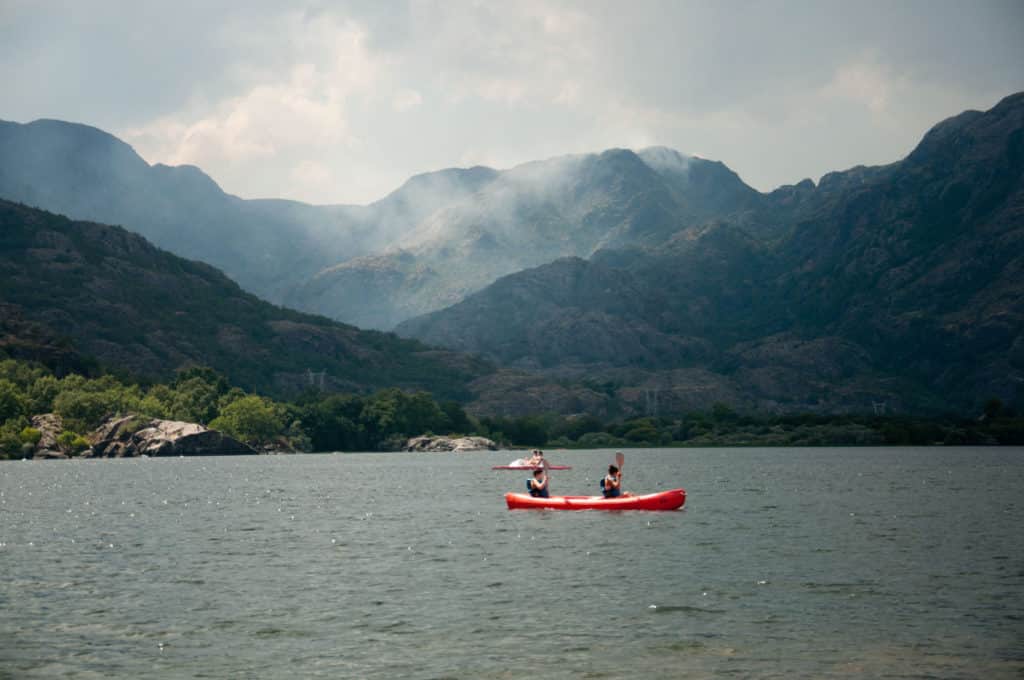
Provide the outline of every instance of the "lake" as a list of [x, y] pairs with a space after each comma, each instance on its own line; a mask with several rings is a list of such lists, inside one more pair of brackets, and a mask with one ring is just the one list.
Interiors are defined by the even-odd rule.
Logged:
[[[681, 486], [689, 493], [684, 511], [666, 513], [507, 511], [502, 493], [524, 489], [526, 473], [489, 469], [519, 456], [511, 451], [470, 454], [343, 454], [253, 457], [9, 462], [0, 465], [0, 678], [615, 678], [638, 674], [654, 678], [960, 678], [1022, 678], [1024, 669], [1024, 450], [1017, 448], [934, 448], [681, 449], [626, 450], [624, 488], [641, 493]], [[552, 475], [552, 493], [594, 493], [613, 451], [548, 451], [549, 460], [575, 467]]]

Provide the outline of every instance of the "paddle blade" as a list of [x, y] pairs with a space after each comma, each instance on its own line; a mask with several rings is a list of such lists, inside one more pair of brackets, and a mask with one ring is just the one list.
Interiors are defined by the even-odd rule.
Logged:
[[615, 455], [616, 466], [621, 470], [623, 466], [624, 462], [624, 454], [621, 452], [617, 452]]

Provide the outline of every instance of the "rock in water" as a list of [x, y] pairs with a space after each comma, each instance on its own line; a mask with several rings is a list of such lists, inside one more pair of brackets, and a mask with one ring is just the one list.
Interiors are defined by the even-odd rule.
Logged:
[[497, 446], [494, 441], [483, 437], [473, 436], [455, 438], [440, 436], [420, 436], [409, 439], [405, 446], [405, 451], [422, 452], [445, 452], [449, 451], [460, 452], [483, 450], [497, 450]]
[[110, 419], [94, 432], [94, 443], [90, 456], [99, 457], [169, 456], [191, 456], [257, 454], [255, 449], [226, 435], [194, 423], [156, 419], [150, 420], [136, 415]]

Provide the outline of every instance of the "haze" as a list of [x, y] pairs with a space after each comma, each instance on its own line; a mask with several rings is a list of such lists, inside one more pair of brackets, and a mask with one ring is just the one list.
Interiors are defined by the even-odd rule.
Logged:
[[987, 109], [1008, 93], [1024, 89], [1024, 4], [1019, 2], [787, 3], [581, 2], [407, 2], [283, 3], [27, 2], [0, 0], [0, 118], [24, 122], [45, 117], [94, 124], [130, 142], [150, 163], [198, 164], [228, 191], [244, 197], [283, 197], [318, 203], [365, 203], [379, 198], [416, 172], [477, 164], [501, 168], [538, 158], [610, 148], [661, 145], [725, 162], [761, 191], [851, 165], [888, 163], [903, 157], [932, 123], [968, 108]]

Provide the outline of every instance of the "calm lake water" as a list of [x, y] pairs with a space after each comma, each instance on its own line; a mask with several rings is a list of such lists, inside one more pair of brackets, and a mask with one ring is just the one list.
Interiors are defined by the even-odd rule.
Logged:
[[[518, 454], [367, 454], [2, 463], [0, 473], [0, 678], [92, 678], [616, 678], [639, 673], [653, 678], [776, 677], [1022, 678], [1024, 669], [1024, 450], [1008, 448], [878, 448], [870, 449], [731, 449], [627, 450], [624, 486], [637, 493], [682, 486], [689, 492], [685, 511], [666, 513], [507, 511], [501, 494], [524, 487], [525, 473], [490, 471]], [[609, 451], [552, 452], [547, 457], [575, 468], [552, 476], [553, 493], [590, 493], [613, 454]]]

